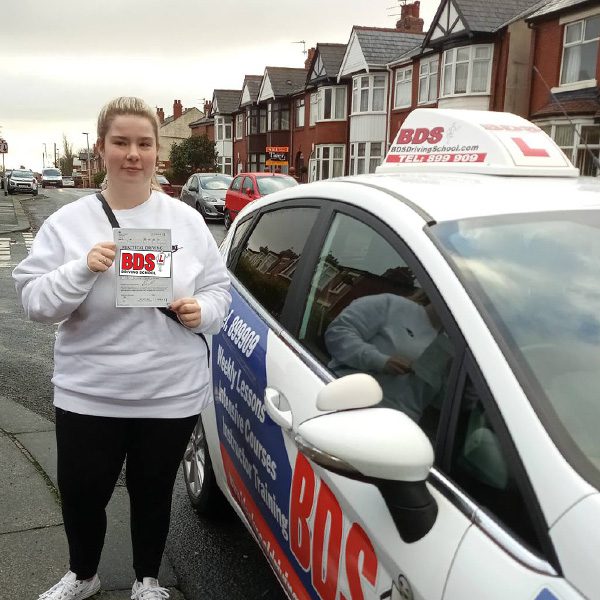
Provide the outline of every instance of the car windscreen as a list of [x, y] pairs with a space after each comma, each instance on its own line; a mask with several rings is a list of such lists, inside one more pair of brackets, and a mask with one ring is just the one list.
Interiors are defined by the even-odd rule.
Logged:
[[297, 185], [296, 180], [291, 177], [257, 177], [257, 182], [259, 191], [262, 196], [293, 186]]
[[43, 176], [61, 176], [61, 172], [59, 170], [53, 169], [46, 169], [42, 171]]
[[199, 177], [202, 189], [209, 190], [227, 190], [232, 180], [232, 176], [222, 175], [215, 175], [213, 176], [203, 177]]
[[11, 174], [11, 177], [24, 178], [32, 178], [33, 176], [33, 172], [29, 171], [21, 170], [13, 170]]
[[156, 175], [156, 178], [159, 184], [164, 185], [168, 185], [169, 183], [169, 182], [165, 176], [161, 175]]
[[470, 219], [434, 225], [431, 231], [486, 320], [538, 415], [556, 444], [581, 474], [596, 483], [600, 478], [600, 306], [600, 211], [582, 210], [530, 215], [513, 215]]

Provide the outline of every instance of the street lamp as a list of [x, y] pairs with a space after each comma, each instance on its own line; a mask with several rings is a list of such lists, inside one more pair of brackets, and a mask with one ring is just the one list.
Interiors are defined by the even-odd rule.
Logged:
[[43, 170], [45, 167], [45, 162], [47, 154], [46, 143], [43, 143], [44, 150], [43, 155]]
[[82, 132], [82, 134], [86, 136], [87, 150], [87, 159], [88, 181], [88, 185], [91, 189], [91, 164], [90, 159], [89, 138], [89, 133], [87, 132]]

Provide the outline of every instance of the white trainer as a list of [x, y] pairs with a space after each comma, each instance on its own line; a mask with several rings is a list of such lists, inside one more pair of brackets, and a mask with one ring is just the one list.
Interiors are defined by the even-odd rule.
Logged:
[[167, 600], [170, 596], [167, 589], [159, 586], [158, 580], [154, 578], [144, 577], [142, 583], [137, 580], [133, 584], [132, 589], [131, 600]]
[[97, 573], [91, 580], [78, 580], [75, 573], [69, 570], [63, 578], [56, 584], [38, 597], [38, 600], [83, 600], [89, 598], [98, 592], [101, 586]]

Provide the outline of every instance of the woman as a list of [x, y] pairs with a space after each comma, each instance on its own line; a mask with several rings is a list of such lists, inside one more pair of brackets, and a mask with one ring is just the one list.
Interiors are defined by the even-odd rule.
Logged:
[[102, 108], [98, 120], [98, 148], [106, 164], [108, 185], [102, 193], [121, 227], [171, 229], [174, 302], [170, 305], [174, 320], [154, 308], [115, 308], [115, 247], [111, 225], [96, 195], [86, 196], [61, 208], [48, 218], [38, 232], [28, 257], [13, 272], [19, 296], [29, 319], [59, 324], [55, 347], [54, 396], [56, 419], [58, 482], [70, 557], [70, 570], [57, 584], [39, 597], [44, 600], [80, 600], [94, 595], [100, 588], [97, 570], [106, 530], [105, 509], [125, 461], [127, 488], [130, 496], [133, 563], [136, 576], [131, 597], [135, 600], [168, 599], [168, 592], [158, 584], [157, 577], [169, 527], [172, 492], [178, 466], [200, 412], [211, 400], [207, 347], [198, 333], [217, 333], [230, 303], [228, 275], [215, 243], [199, 213], [161, 192], [152, 184], [158, 149], [158, 125], [153, 109], [137, 98], [119, 97]]

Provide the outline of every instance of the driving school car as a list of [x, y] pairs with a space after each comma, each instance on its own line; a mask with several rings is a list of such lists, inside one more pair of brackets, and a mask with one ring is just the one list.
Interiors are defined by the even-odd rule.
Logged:
[[377, 174], [319, 182], [282, 191], [251, 204], [240, 213], [221, 247], [231, 275], [233, 303], [219, 334], [211, 338], [214, 403], [202, 413], [184, 459], [184, 472], [191, 502], [204, 515], [217, 509], [224, 496], [256, 539], [289, 598], [333, 600], [500, 599], [564, 600], [600, 597], [600, 399], [600, 186], [597, 180], [581, 177], [554, 142], [535, 125], [507, 113], [418, 109], [408, 117]]

